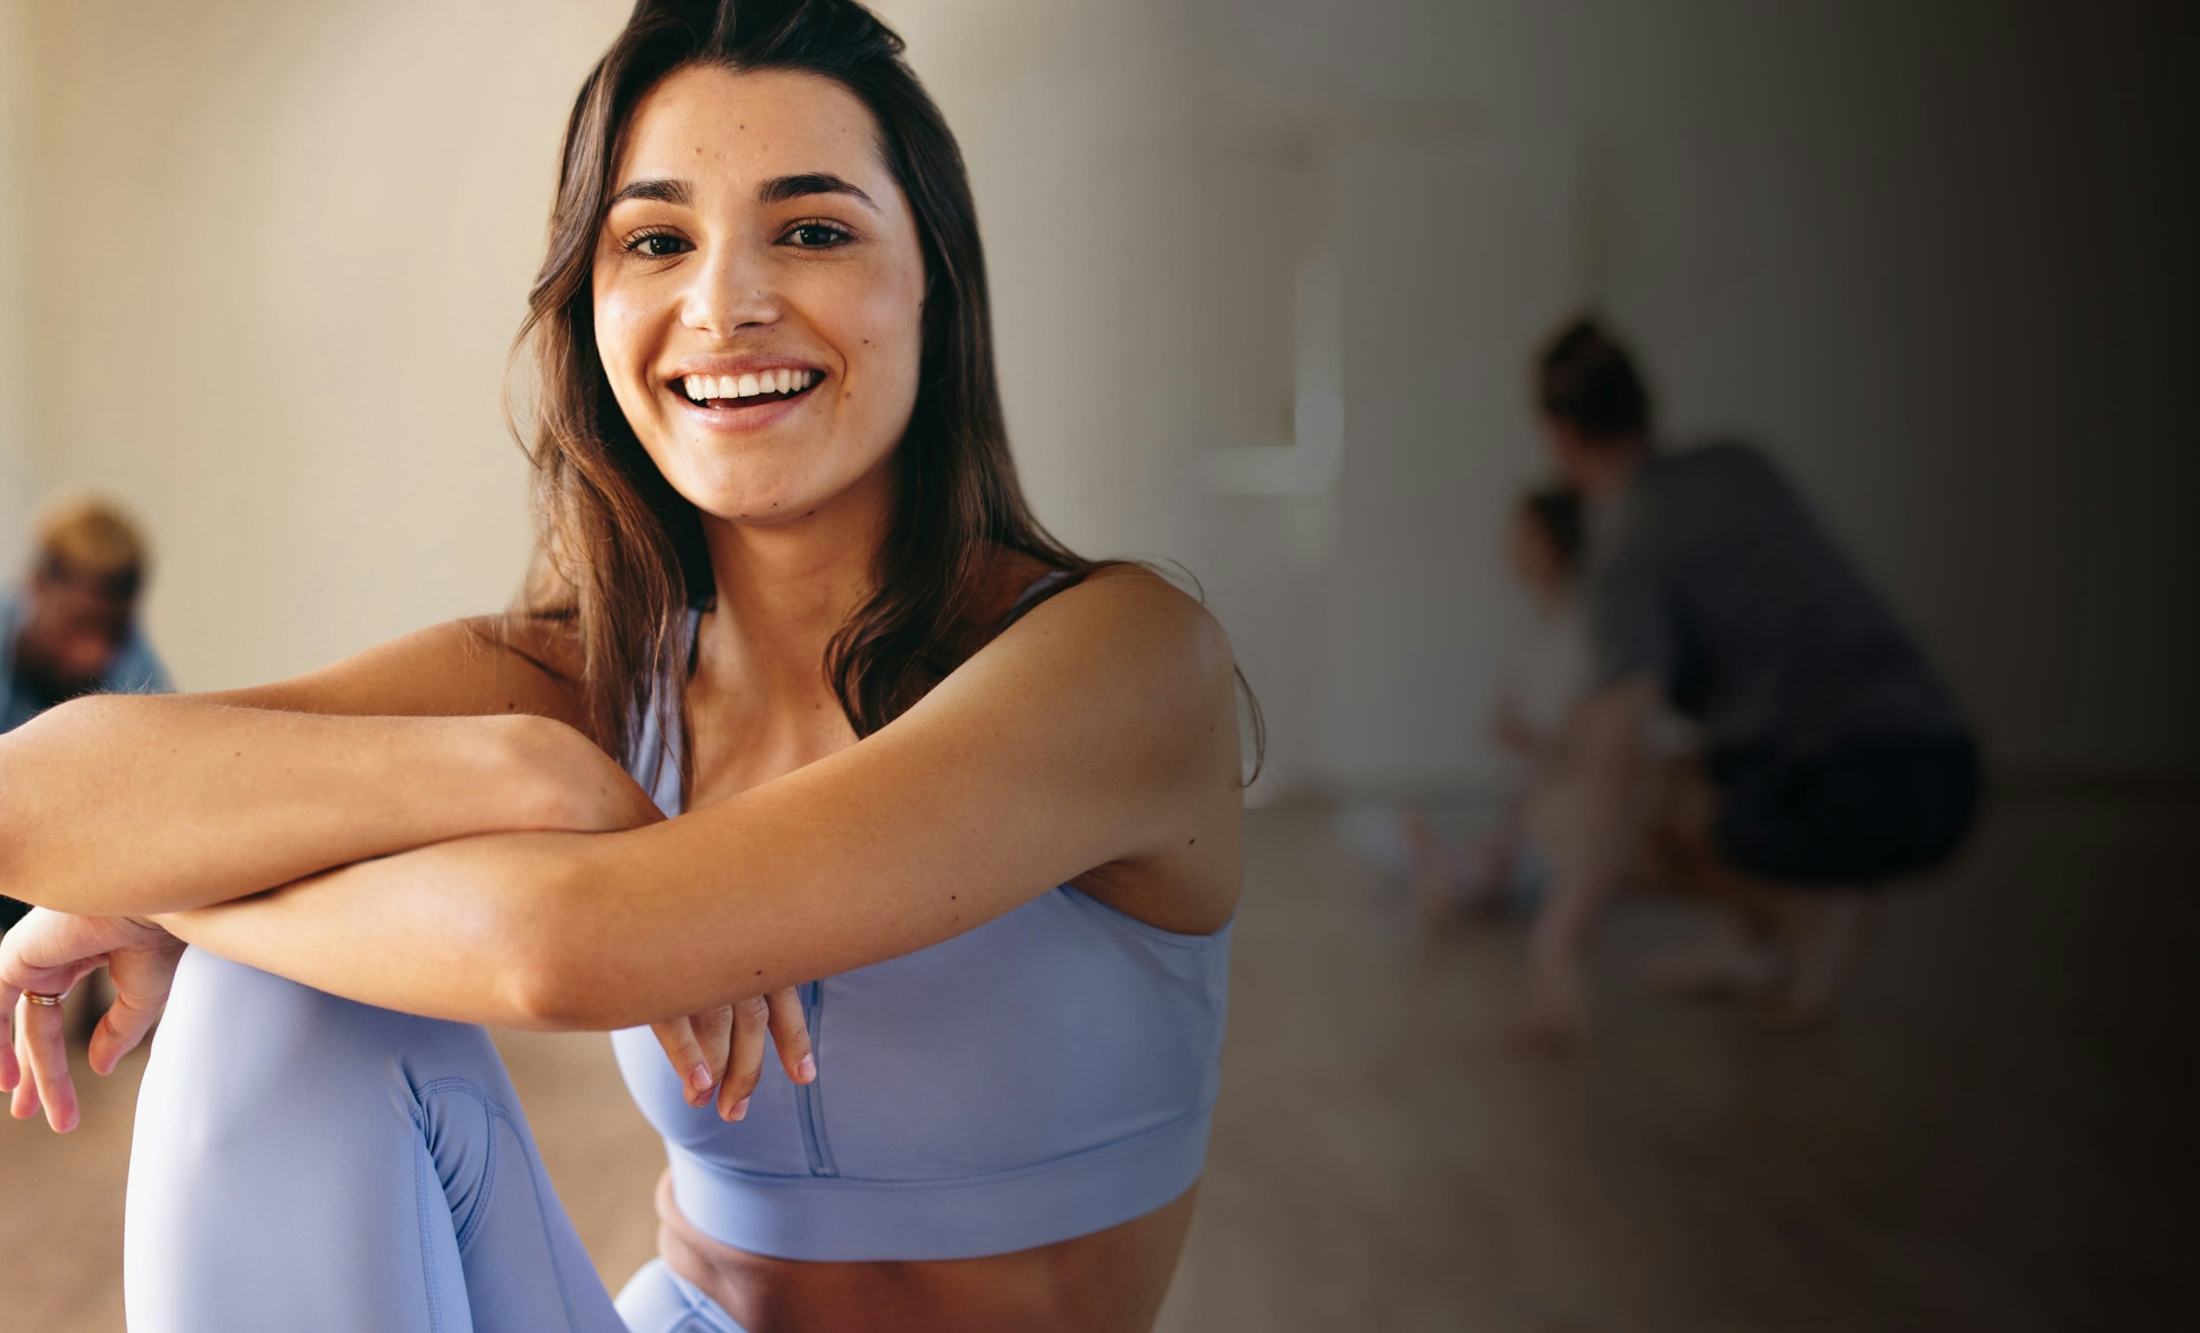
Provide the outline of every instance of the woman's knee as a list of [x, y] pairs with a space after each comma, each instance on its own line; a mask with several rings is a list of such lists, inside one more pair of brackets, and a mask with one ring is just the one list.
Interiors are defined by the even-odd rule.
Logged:
[[261, 1068], [290, 1079], [306, 1069], [339, 1066], [358, 1070], [397, 1061], [424, 1068], [423, 1079], [468, 1071], [494, 1052], [480, 1028], [394, 1012], [350, 1001], [192, 948], [184, 954], [160, 1031], [171, 1045], [189, 1043], [196, 1060], [248, 1072]]
[[493, 1099], [506, 1091], [502, 1067], [483, 1030], [364, 1006], [194, 949], [183, 957], [140, 1098], [163, 1120], [196, 1126], [194, 1136], [208, 1148], [221, 1139], [249, 1139], [272, 1124], [341, 1112], [327, 1131], [366, 1115], [396, 1123], [418, 1120], [417, 1088], [434, 1079], [455, 1076], [478, 1080]]
[[178, 1077], [164, 1081], [164, 1091], [247, 1104], [256, 1099], [279, 1098], [282, 1089], [324, 1077], [336, 1058], [355, 1063], [362, 1053], [349, 1038], [346, 1001], [193, 948], [183, 956], [154, 1047], [156, 1065]]

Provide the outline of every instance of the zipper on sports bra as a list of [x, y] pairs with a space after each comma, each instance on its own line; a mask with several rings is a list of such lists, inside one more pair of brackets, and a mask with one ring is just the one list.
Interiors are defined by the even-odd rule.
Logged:
[[[821, 1074], [808, 1085], [797, 1085], [796, 1090], [809, 1167], [813, 1176], [834, 1177], [838, 1174], [832, 1156], [825, 1124]], [[814, 1049], [821, 1043], [823, 997], [822, 982], [811, 982], [800, 987], [805, 1019]]]

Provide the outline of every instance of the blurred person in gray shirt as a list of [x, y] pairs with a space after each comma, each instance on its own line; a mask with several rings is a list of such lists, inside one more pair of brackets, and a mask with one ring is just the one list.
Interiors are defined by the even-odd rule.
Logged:
[[[1590, 506], [1587, 604], [1595, 659], [1593, 690], [1574, 721], [1569, 829], [1531, 945], [1530, 1034], [1547, 1038], [1570, 1036], [1584, 1020], [1580, 951], [1598, 914], [1648, 844], [1662, 855], [1663, 879], [1725, 908], [1713, 938], [1660, 969], [1667, 988], [1763, 1001], [1796, 1020], [1820, 1017], [1837, 1001], [1874, 931], [1882, 887], [1947, 859], [1972, 824], [1980, 789], [1978, 753], [1957, 704], [1912, 639], [1768, 458], [1739, 443], [1668, 452], [1653, 444], [1650, 398], [1626, 350], [1588, 319], [1558, 333], [1539, 360], [1536, 388], [1546, 434], [1561, 470]], [[1701, 768], [1648, 803], [1642, 721], [1663, 701], [1700, 725], [1706, 749]]]
[[[148, 569], [147, 545], [135, 522], [115, 504], [96, 496], [68, 495], [50, 501], [38, 516], [31, 570], [19, 592], [0, 592], [0, 733], [15, 729], [58, 703], [88, 693], [166, 693], [173, 688], [164, 666], [137, 627], [137, 607]], [[0, 896], [0, 933], [28, 911], [19, 902]]]

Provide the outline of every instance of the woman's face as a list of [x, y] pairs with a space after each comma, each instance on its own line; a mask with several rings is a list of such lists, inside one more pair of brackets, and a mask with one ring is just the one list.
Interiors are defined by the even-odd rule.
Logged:
[[593, 264], [596, 345], [617, 401], [645, 449], [674, 487], [707, 514], [749, 524], [799, 519], [880, 480], [909, 420], [917, 392], [926, 276], [914, 220], [882, 157], [875, 120], [861, 101], [835, 81], [789, 70], [741, 73], [695, 65], [671, 74], [644, 98], [631, 122]]

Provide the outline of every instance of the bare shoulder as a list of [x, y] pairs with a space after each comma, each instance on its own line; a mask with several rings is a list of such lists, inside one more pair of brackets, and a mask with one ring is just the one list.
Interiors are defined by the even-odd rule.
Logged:
[[1125, 761], [1140, 792], [1156, 795], [1189, 790], [1222, 795], [1234, 811], [1239, 798], [1238, 676], [1229, 638], [1218, 619], [1197, 599], [1149, 569], [1130, 565], [1104, 567], [1035, 608], [987, 651], [1001, 654], [999, 670], [989, 671], [1002, 696], [1013, 692], [1028, 713], [1045, 715], [1047, 727], [1074, 733], [1084, 756], [1109, 753]]
[[[1157, 574], [1138, 566], [1106, 566], [1044, 599], [971, 657], [910, 711], [909, 717], [944, 720], [951, 714], [1013, 723], [1027, 734], [1075, 735], [1074, 745], [1138, 760], [1147, 782], [1190, 749], [1228, 751], [1235, 767], [1236, 672], [1227, 633], [1202, 603]], [[1200, 769], [1216, 767], [1203, 757], [1194, 761]]]
[[1208, 935], [1230, 919], [1238, 902], [1242, 783], [1236, 667], [1227, 632], [1204, 604], [1159, 574], [1139, 566], [1110, 566], [1097, 572], [1030, 615], [1032, 633], [1052, 634], [1082, 667], [1073, 684], [1094, 750], [1113, 747], [1126, 760], [1141, 828], [1130, 850], [1074, 879], [1075, 886], [1146, 924], [1185, 934]]
[[1187, 685], [1216, 684], [1234, 679], [1234, 660], [1228, 634], [1207, 607], [1167, 579], [1142, 565], [1103, 566], [1036, 609], [1003, 638], [1022, 630], [1033, 637], [1059, 637], [1067, 649], [1094, 654], [1112, 667], [1137, 669], [1180, 679]]

